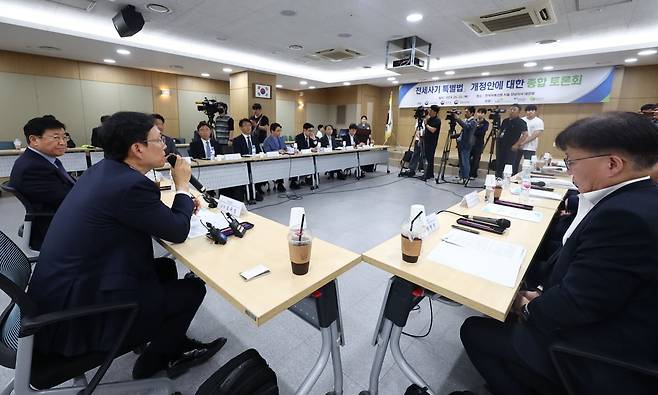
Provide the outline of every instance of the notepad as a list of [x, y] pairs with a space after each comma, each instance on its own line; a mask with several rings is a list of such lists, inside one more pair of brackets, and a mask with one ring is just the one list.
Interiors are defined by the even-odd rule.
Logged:
[[437, 263], [493, 282], [508, 287], [514, 287], [522, 263], [526, 253], [526, 249], [517, 244], [495, 240], [491, 238], [459, 231], [453, 230], [445, 235], [440, 243], [428, 254], [427, 258]]

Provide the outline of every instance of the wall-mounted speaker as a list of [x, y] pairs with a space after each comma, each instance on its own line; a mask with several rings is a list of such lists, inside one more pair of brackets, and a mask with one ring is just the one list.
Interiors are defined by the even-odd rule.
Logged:
[[142, 14], [137, 11], [134, 6], [128, 5], [121, 9], [112, 19], [114, 25], [120, 37], [128, 37], [133, 35], [142, 30], [145, 22]]

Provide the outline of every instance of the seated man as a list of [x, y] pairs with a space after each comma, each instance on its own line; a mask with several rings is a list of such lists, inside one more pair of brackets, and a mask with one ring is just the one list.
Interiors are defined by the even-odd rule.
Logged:
[[[332, 150], [336, 148], [337, 144], [336, 140], [334, 136], [334, 130], [332, 125], [326, 125], [321, 131], [322, 135], [319, 139], [319, 142], [322, 148], [328, 148]], [[335, 174], [337, 174], [338, 179], [344, 180], [345, 177], [340, 169], [336, 171], [329, 171], [329, 178], [333, 179]]]
[[208, 123], [204, 121], [202, 121], [198, 124], [197, 129], [200, 139], [195, 141], [192, 141], [189, 146], [189, 152], [191, 157], [197, 159], [209, 159], [214, 158], [215, 155], [220, 152], [220, 146], [218, 142], [211, 138], [211, 129]]
[[350, 124], [348, 130], [348, 135], [346, 139], [344, 139], [345, 144], [343, 145], [347, 146], [360, 147], [365, 145], [363, 142], [359, 143], [356, 142], [355, 138], [357, 131], [357, 125], [355, 124]]
[[[159, 130], [166, 145], [165, 150], [165, 155], [174, 154], [178, 155], [179, 153], [176, 146], [174, 139], [170, 137], [165, 134], [166, 130], [166, 126], [164, 117], [157, 113], [151, 115], [154, 120], [155, 125]], [[101, 117], [101, 122], [103, 122], [102, 119]]]
[[[307, 122], [303, 124], [303, 131], [299, 134], [295, 136], [295, 141], [298, 150], [310, 149], [315, 152], [318, 142], [316, 137], [313, 125]], [[297, 180], [299, 178], [297, 177], [289, 179], [291, 189], [299, 189], [300, 187]], [[313, 183], [310, 175], [305, 178], [305, 185], [312, 185]]]
[[[68, 138], [65, 133], [65, 126], [53, 117], [32, 118], [24, 127], [24, 132], [28, 146], [13, 165], [10, 177], [10, 185], [15, 188], [29, 200], [36, 212], [41, 213], [55, 213], [66, 196], [75, 184], [75, 180], [68, 174], [58, 157], [62, 156], [66, 151]], [[34, 250], [39, 250], [53, 217], [47, 216], [36, 216], [33, 221], [29, 246]]]
[[[233, 139], [233, 152], [242, 155], [250, 155], [262, 152], [257, 132], [252, 132], [252, 122], [248, 119], [244, 118], [239, 121], [239, 126], [241, 134]], [[262, 188], [265, 183], [258, 183], [255, 185], [256, 191], [256, 200], [261, 202], [264, 198], [264, 192]]]
[[[545, 280], [542, 292], [520, 291], [513, 307], [520, 319], [503, 323], [490, 318], [470, 317], [462, 325], [461, 338], [469, 358], [485, 379], [494, 395], [539, 394], [565, 393], [549, 353], [549, 347], [557, 341], [578, 349], [641, 364], [653, 364], [658, 358], [658, 315], [654, 314], [658, 309], [658, 189], [647, 176], [658, 161], [658, 135], [650, 120], [638, 114], [611, 112], [576, 121], [557, 136], [556, 145], [566, 152], [565, 162], [579, 190], [578, 213], [564, 235], [562, 248], [552, 258], [554, 262], [551, 274]], [[579, 394], [657, 394], [657, 382], [610, 365], [583, 360], [577, 364], [577, 373], [569, 375]]]
[[[211, 358], [227, 341], [223, 338], [205, 344], [186, 337], [186, 332], [206, 293], [204, 282], [195, 278], [177, 280], [175, 261], [167, 258], [154, 258], [152, 236], [180, 244], [185, 241], [189, 232], [191, 214], [198, 208], [198, 200], [189, 193], [190, 165], [179, 157], [171, 172], [176, 192], [171, 208], [162, 203], [159, 189], [144, 174], [165, 164], [164, 142], [150, 115], [132, 112], [119, 112], [110, 117], [104, 127], [104, 141], [105, 159], [86, 171], [62, 204], [53, 220], [31, 280], [28, 292], [41, 313], [45, 313], [99, 304], [136, 302], [139, 307], [138, 315], [122, 349], [126, 350], [150, 342], [135, 364], [132, 374], [136, 379], [149, 377], [164, 369], [172, 378]], [[125, 317], [121, 312], [54, 324], [38, 334], [35, 340], [36, 352], [46, 355], [57, 354], [67, 357], [110, 350], [119, 335]]]
[[[281, 125], [275, 122], [270, 125], [270, 135], [264, 140], [263, 145], [263, 152], [279, 152], [279, 154], [283, 154], [287, 152], [287, 149], [284, 138], [281, 135], [282, 129]], [[286, 189], [283, 184], [285, 180], [281, 179], [276, 180], [277, 188], [277, 192], [286, 192]]]

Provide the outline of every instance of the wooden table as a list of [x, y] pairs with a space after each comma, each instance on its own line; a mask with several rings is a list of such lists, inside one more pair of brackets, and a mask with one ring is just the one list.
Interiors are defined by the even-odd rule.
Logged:
[[[538, 223], [509, 218], [512, 226], [502, 235], [481, 231], [479, 235], [520, 245], [526, 249], [526, 253], [513, 288], [509, 287], [442, 265], [427, 258], [429, 254], [441, 241], [442, 237], [452, 230], [451, 225], [456, 223], [457, 216], [446, 212], [437, 215], [438, 229], [423, 240], [422, 250], [417, 263], [411, 264], [402, 261], [400, 236], [395, 236], [363, 254], [363, 260], [394, 275], [389, 282], [373, 341], [378, 346], [370, 377], [370, 388], [361, 394], [377, 395], [378, 389], [378, 380], [388, 343], [395, 361], [409, 379], [422, 387], [428, 387], [426, 383], [407, 362], [402, 354], [399, 343], [401, 334], [411, 308], [422, 299], [424, 292], [435, 293], [442, 295], [503, 322], [509, 312], [523, 278], [552, 221], [560, 202], [555, 200], [532, 198], [530, 204], [535, 205], [535, 210], [544, 213], [543, 219]], [[447, 209], [461, 214], [492, 217], [493, 215], [482, 210], [485, 205], [482, 190], [480, 204], [470, 209], [462, 207], [458, 204]], [[519, 197], [504, 191], [501, 199], [517, 203]], [[555, 189], [556, 193], [565, 194], [567, 190]], [[399, 306], [409, 306], [409, 310], [402, 310]]]
[[[342, 393], [342, 370], [337, 339], [341, 338], [340, 311], [335, 281], [337, 277], [361, 261], [359, 255], [316, 238], [313, 241], [309, 272], [301, 277], [292, 273], [287, 241], [288, 227], [252, 213], [241, 216], [240, 221], [251, 222], [255, 226], [241, 239], [231, 236], [226, 245], [215, 245], [205, 237], [198, 237], [179, 244], [160, 242], [166, 249], [256, 324], [260, 326], [284, 310], [289, 309], [300, 316], [315, 313], [318, 317], [310, 322], [320, 329], [323, 341], [322, 350], [316, 363], [298, 390], [299, 395], [309, 393], [322, 372], [331, 353], [334, 371], [334, 390], [338, 394]], [[244, 280], [238, 274], [259, 264], [269, 267], [270, 273], [249, 281]], [[328, 319], [317, 312], [321, 304], [328, 305], [335, 315]], [[174, 192], [162, 192], [162, 199], [167, 205], [173, 202]]]

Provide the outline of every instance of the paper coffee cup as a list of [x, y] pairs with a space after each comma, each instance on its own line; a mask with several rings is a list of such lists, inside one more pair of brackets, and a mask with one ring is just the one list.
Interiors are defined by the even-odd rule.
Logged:
[[401, 234], [401, 247], [402, 257], [403, 261], [410, 263], [416, 263], [420, 254], [421, 249], [422, 245], [422, 239], [417, 238], [412, 240], [405, 236]]
[[309, 269], [312, 246], [312, 237], [309, 233], [308, 235], [302, 234], [301, 241], [298, 235], [300, 233], [293, 231], [291, 231], [288, 238], [289, 253], [290, 257], [292, 272], [296, 275], [303, 275], [307, 273]]

